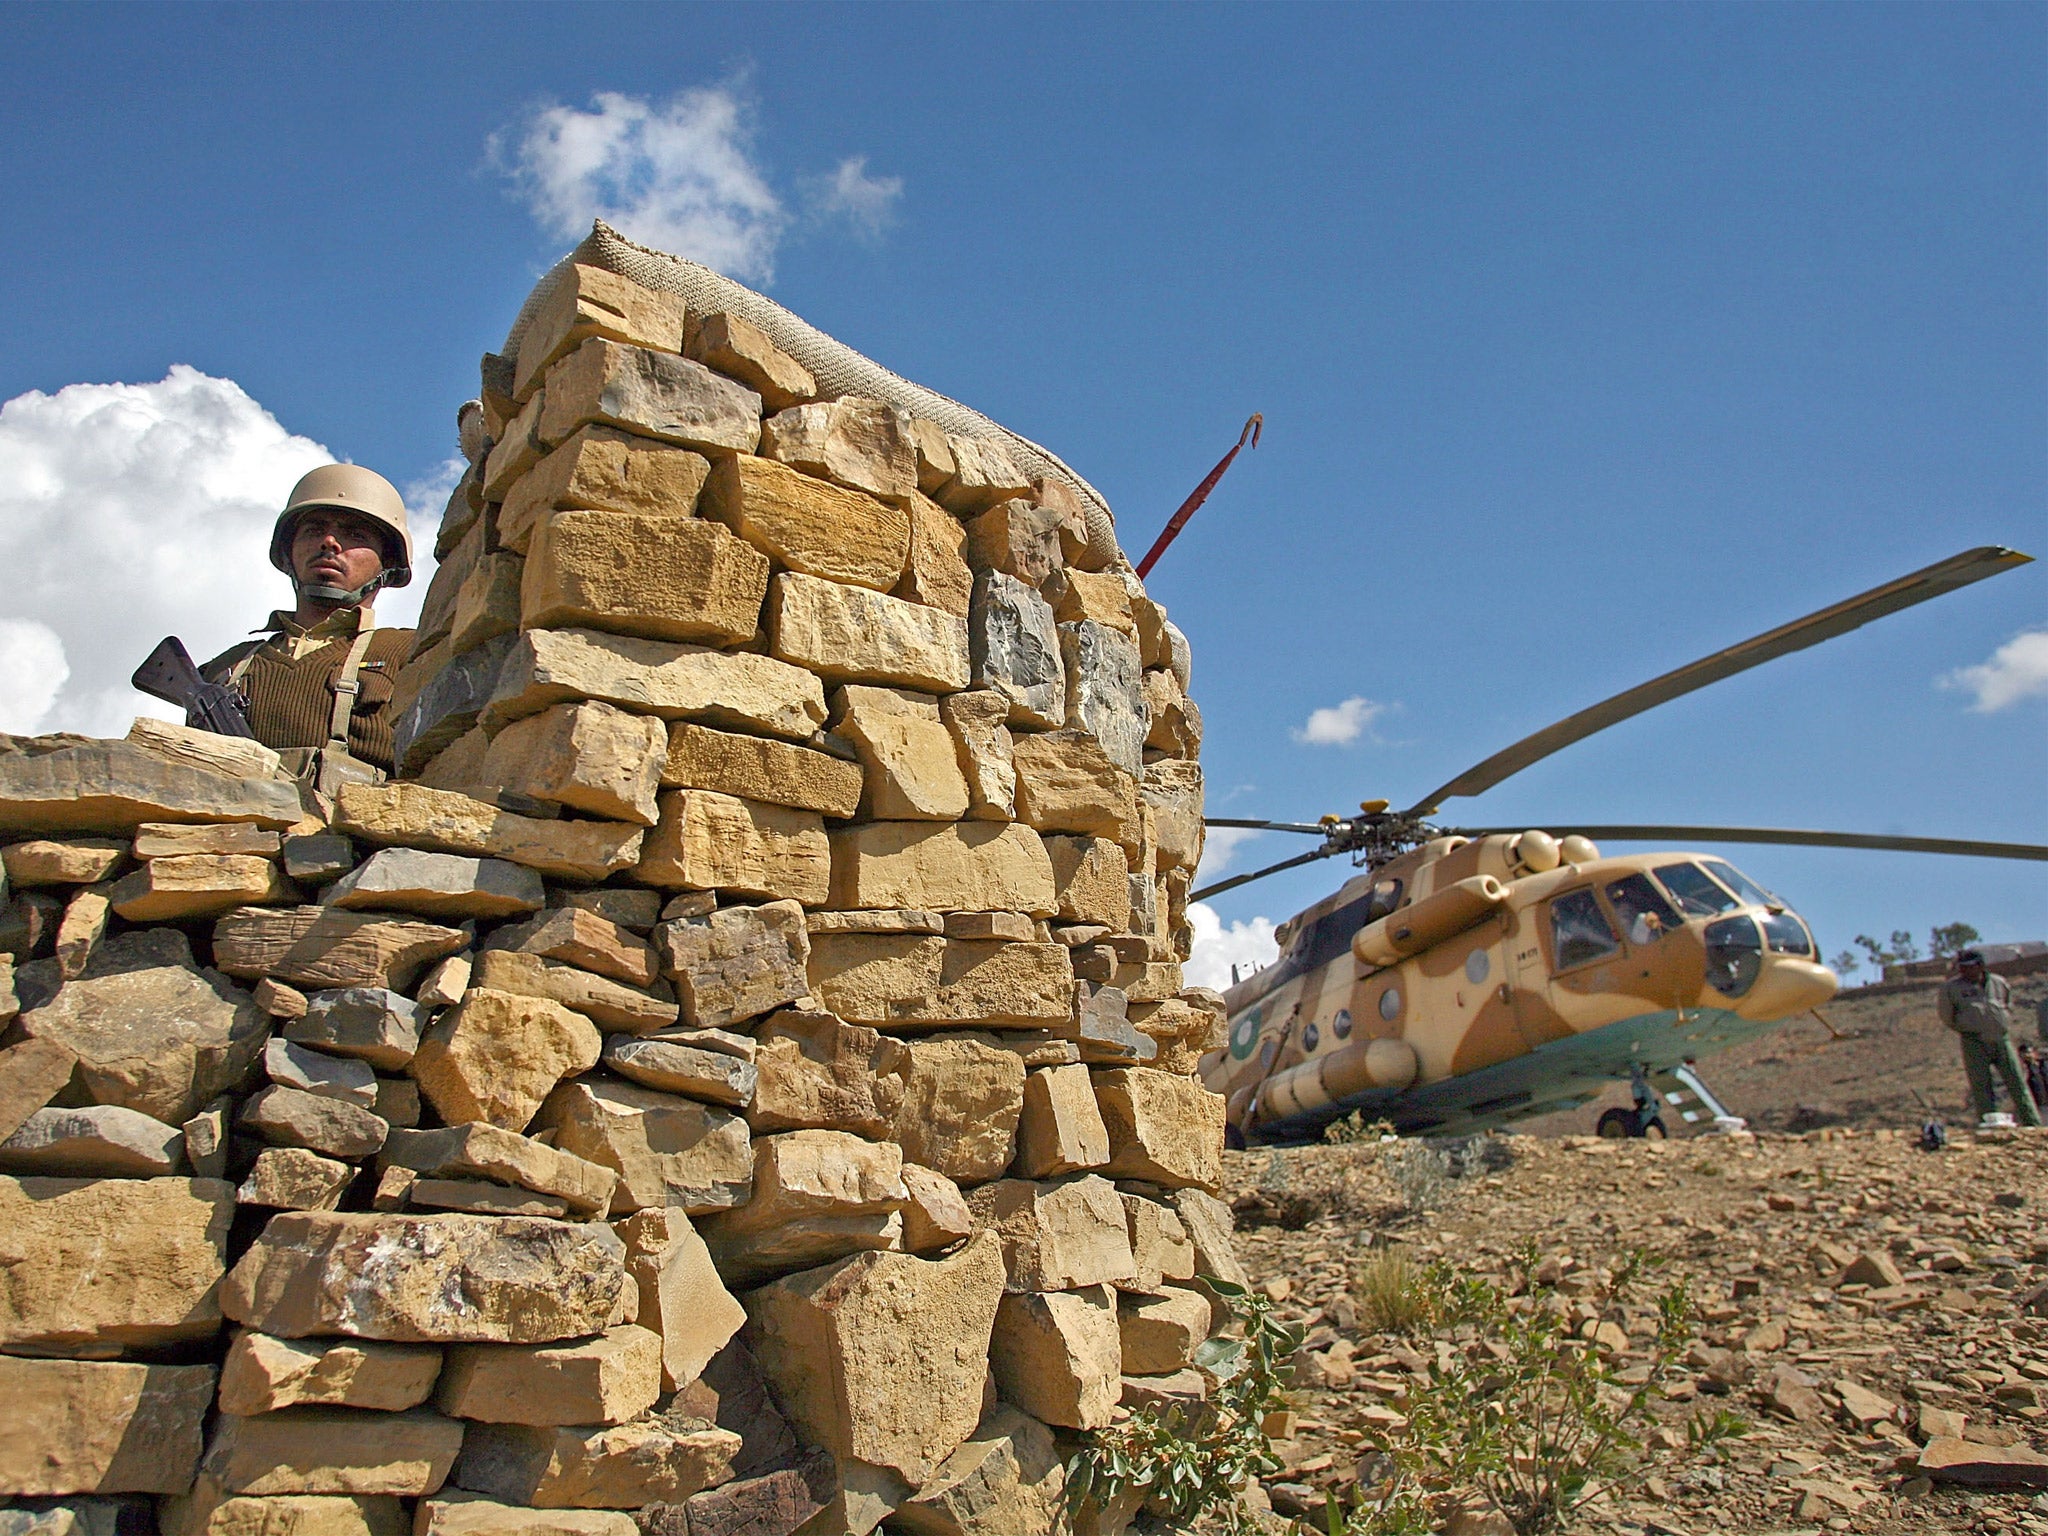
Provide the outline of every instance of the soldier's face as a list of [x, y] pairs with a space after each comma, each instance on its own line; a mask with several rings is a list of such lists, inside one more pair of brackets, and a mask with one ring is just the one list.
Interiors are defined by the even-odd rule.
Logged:
[[315, 508], [300, 515], [293, 524], [292, 565], [301, 582], [353, 590], [373, 579], [383, 567], [382, 543], [374, 525], [357, 514]]

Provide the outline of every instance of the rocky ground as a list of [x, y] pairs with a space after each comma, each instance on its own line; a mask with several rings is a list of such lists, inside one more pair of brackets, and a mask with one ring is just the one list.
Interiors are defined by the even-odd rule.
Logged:
[[[1368, 1430], [1398, 1427], [1411, 1375], [1444, 1340], [1373, 1332], [1361, 1323], [1353, 1291], [1357, 1271], [1382, 1246], [1505, 1279], [1531, 1249], [1592, 1321], [1602, 1273], [1637, 1248], [1661, 1265], [1660, 1279], [1686, 1278], [1700, 1304], [1700, 1335], [1661, 1414], [1675, 1425], [1703, 1402], [1731, 1406], [1752, 1428], [1709, 1462], [1674, 1456], [1637, 1495], [1591, 1509], [1577, 1529], [1675, 1536], [1720, 1532], [2004, 1532], [2048, 1536], [2048, 1494], [1972, 1492], [1930, 1483], [1915, 1470], [1923, 1441], [1940, 1433], [1983, 1446], [2048, 1447], [2048, 1300], [2027, 1301], [2048, 1276], [2048, 1135], [2020, 1132], [1985, 1141], [1962, 1135], [1943, 1153], [1921, 1153], [1907, 1130], [1828, 1128], [1807, 1133], [1637, 1142], [1521, 1136], [1485, 1137], [1453, 1164], [1411, 1142], [1233, 1153], [1229, 1167], [1246, 1266], [1310, 1333], [1298, 1375], [1299, 1429], [1283, 1446], [1290, 1470], [1266, 1482], [1274, 1505], [1290, 1511], [1318, 1486], [1352, 1477]], [[1647, 1357], [1643, 1312], [1607, 1308], [1623, 1363]]]

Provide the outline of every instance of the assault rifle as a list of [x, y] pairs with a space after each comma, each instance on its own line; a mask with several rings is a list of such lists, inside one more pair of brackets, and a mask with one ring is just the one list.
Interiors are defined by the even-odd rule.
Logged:
[[229, 737], [256, 738], [238, 695], [226, 686], [207, 681], [199, 672], [179, 638], [168, 636], [154, 649], [132, 676], [132, 684], [139, 690], [185, 708], [187, 725]]

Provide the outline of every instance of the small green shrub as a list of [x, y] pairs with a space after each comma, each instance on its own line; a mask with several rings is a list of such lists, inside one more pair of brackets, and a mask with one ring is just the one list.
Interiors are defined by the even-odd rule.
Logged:
[[1067, 1493], [1070, 1511], [1077, 1519], [1086, 1507], [1107, 1508], [1134, 1494], [1162, 1519], [1182, 1523], [1208, 1517], [1234, 1536], [1253, 1536], [1258, 1529], [1236, 1496], [1249, 1480], [1281, 1468], [1262, 1423], [1269, 1412], [1283, 1406], [1287, 1365], [1304, 1337], [1300, 1328], [1280, 1323], [1268, 1297], [1213, 1277], [1205, 1282], [1228, 1303], [1238, 1323], [1238, 1336], [1210, 1339], [1198, 1349], [1194, 1360], [1220, 1383], [1208, 1402], [1191, 1408], [1138, 1409], [1122, 1422], [1090, 1433], [1068, 1464]]
[[[1429, 1528], [1426, 1494], [1477, 1491], [1491, 1500], [1523, 1536], [1557, 1532], [1590, 1501], [1641, 1482], [1664, 1460], [1688, 1459], [1746, 1431], [1747, 1425], [1725, 1410], [1700, 1411], [1687, 1422], [1684, 1449], [1660, 1453], [1643, 1438], [1657, 1424], [1651, 1407], [1663, 1394], [1692, 1338], [1690, 1295], [1681, 1281], [1657, 1297], [1658, 1331], [1643, 1368], [1623, 1380], [1620, 1367], [1574, 1331], [1566, 1299], [1540, 1285], [1518, 1298], [1498, 1284], [1436, 1264], [1420, 1279], [1437, 1328], [1453, 1328], [1468, 1344], [1431, 1364], [1429, 1380], [1410, 1390], [1406, 1429], [1377, 1440], [1394, 1471], [1378, 1485], [1329, 1502], [1324, 1524], [1328, 1536], [1407, 1536]], [[1606, 1302], [1617, 1306], [1642, 1278], [1645, 1262], [1637, 1255], [1625, 1261], [1609, 1287]]]

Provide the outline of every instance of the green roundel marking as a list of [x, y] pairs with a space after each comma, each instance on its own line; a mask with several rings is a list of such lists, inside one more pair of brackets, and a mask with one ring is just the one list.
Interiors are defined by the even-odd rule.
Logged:
[[1242, 1060], [1250, 1055], [1258, 1042], [1262, 1009], [1254, 1008], [1240, 1019], [1230, 1033], [1230, 1050], [1234, 1059]]

